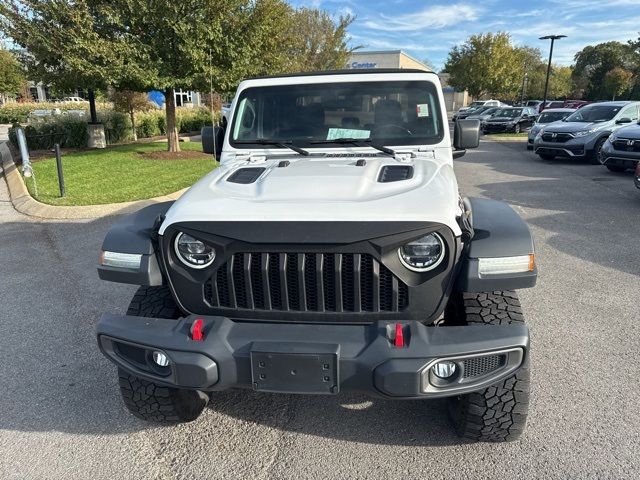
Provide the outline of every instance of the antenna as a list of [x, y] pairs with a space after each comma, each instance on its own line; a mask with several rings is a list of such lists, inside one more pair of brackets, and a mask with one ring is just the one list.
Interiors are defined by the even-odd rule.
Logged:
[[213, 85], [212, 57], [212, 50], [213, 49], [209, 48], [209, 69], [210, 91], [210, 100], [211, 116], [213, 132], [213, 151], [214, 161], [217, 162], [216, 155], [217, 150], [216, 145], [216, 137], [215, 130], [216, 124], [214, 110]]

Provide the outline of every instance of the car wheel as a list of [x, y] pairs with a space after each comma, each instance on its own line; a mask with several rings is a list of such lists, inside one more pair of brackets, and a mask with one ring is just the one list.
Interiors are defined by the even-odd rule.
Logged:
[[[462, 437], [477, 441], [494, 442], [504, 442], [519, 439], [525, 427], [528, 411], [530, 391], [530, 381], [529, 362], [528, 357], [522, 366], [513, 375], [480, 391], [456, 396], [448, 399], [449, 413], [457, 434]], [[445, 311], [445, 324], [456, 325], [491, 325], [524, 324], [524, 318], [518, 297], [515, 291], [495, 291], [482, 293], [459, 293], [452, 295]]]
[[626, 171], [627, 169], [627, 167], [615, 165], [605, 165], [607, 169], [613, 172], [621, 173]]
[[[175, 388], [157, 384], [139, 377], [119, 368], [118, 373], [119, 387], [123, 401], [127, 409], [135, 416], [144, 420], [161, 423], [172, 423], [189, 422], [195, 420], [206, 406], [209, 400], [208, 394], [201, 391]], [[176, 304], [168, 287], [164, 286], [143, 286], [138, 289], [130, 303], [127, 315], [156, 318], [177, 319], [181, 317], [182, 313]]]
[[516, 124], [514, 127], [514, 132], [515, 134], [519, 134], [521, 130], [520, 125], [521, 124]]
[[531, 145], [527, 145], [527, 150], [533, 150], [533, 147]]
[[604, 137], [598, 140], [595, 144], [593, 149], [588, 156], [589, 163], [596, 165], [601, 164], [599, 165], [604, 165], [604, 157], [602, 153], [602, 148], [607, 139], [608, 138]]

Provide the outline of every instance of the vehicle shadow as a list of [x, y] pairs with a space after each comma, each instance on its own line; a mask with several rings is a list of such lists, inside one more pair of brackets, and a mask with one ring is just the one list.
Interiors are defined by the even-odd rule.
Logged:
[[462, 444], [467, 442], [455, 435], [448, 417], [446, 400], [389, 400], [375, 399], [362, 394], [344, 393], [334, 396], [288, 395], [263, 393], [240, 389], [213, 393], [208, 408], [216, 414], [293, 433], [364, 443], [384, 445], [441, 446]]

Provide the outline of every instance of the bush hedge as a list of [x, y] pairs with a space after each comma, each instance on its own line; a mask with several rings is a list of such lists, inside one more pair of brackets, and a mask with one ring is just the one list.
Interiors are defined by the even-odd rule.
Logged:
[[[68, 102], [64, 103], [42, 102], [30, 102], [22, 103], [12, 102], [0, 106], [0, 124], [26, 123], [29, 119], [29, 115], [35, 110], [49, 110], [58, 109], [63, 112], [70, 110], [88, 110], [88, 103], [76, 103]], [[113, 104], [98, 102], [96, 106], [97, 110], [103, 110], [108, 111], [113, 109]]]
[[[55, 143], [60, 143], [61, 147], [76, 148], [86, 147], [88, 138], [87, 133], [88, 116], [81, 117], [63, 114], [33, 123], [26, 124], [24, 127], [28, 145], [30, 149], [51, 149]], [[98, 120], [105, 125], [105, 136], [108, 144], [120, 143], [132, 138], [131, 124], [129, 115], [109, 110], [98, 112]], [[135, 113], [137, 138], [147, 138], [166, 134], [166, 122], [164, 110], [155, 110]], [[199, 131], [204, 125], [211, 125], [211, 119], [210, 112], [205, 108], [178, 108], [176, 115], [176, 123], [180, 133], [187, 133]], [[25, 122], [15, 122], [9, 133], [10, 141], [17, 145], [15, 129]]]

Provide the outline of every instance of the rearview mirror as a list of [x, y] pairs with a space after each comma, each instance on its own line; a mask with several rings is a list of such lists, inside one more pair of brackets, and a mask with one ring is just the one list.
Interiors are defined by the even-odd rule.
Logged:
[[619, 119], [614, 123], [619, 124], [623, 124], [632, 123], [632, 121], [631, 119], [627, 117], [624, 117]]
[[465, 120], [460, 120], [455, 123], [453, 137], [453, 145], [455, 150], [464, 150], [479, 147], [480, 131], [480, 121], [476, 119], [463, 119]]

